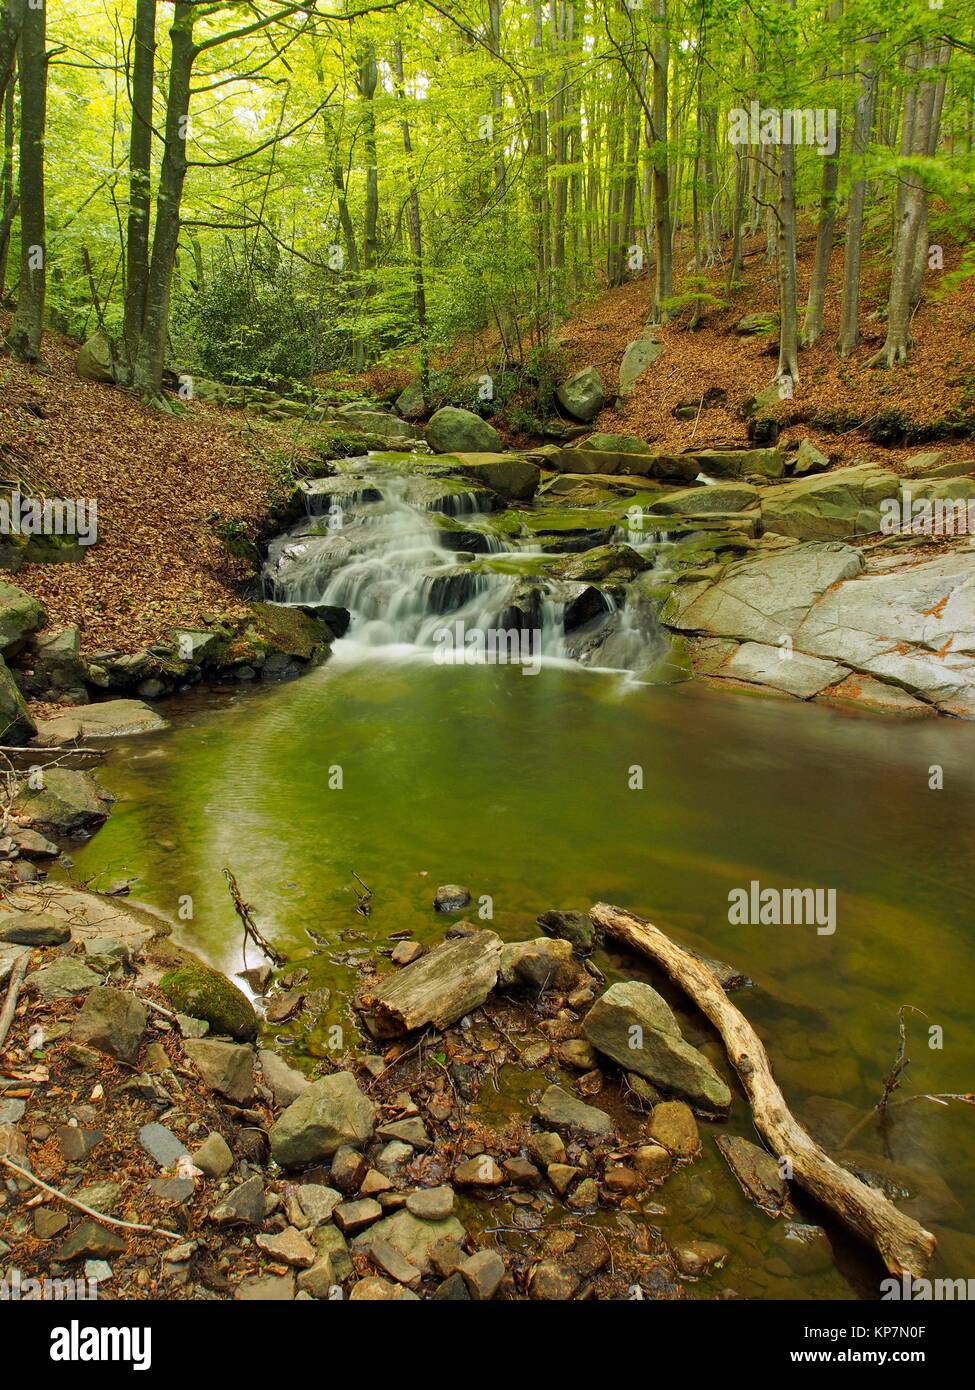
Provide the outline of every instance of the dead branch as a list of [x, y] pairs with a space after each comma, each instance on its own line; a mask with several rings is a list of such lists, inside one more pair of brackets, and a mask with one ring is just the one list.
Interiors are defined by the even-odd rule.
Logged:
[[0, 1162], [23, 1179], [70, 1206], [93, 1218], [99, 1223], [136, 1231], [156, 1234], [172, 1240], [181, 1241], [185, 1239], [185, 1235], [170, 1231], [150, 1225], [129, 1222], [108, 1216], [86, 1205], [77, 1199], [67, 1195], [38, 1178], [5, 1155], [0, 1155]]
[[921, 1276], [934, 1250], [936, 1238], [882, 1195], [830, 1158], [793, 1116], [774, 1078], [767, 1052], [750, 1024], [725, 995], [712, 971], [643, 919], [612, 905], [599, 903], [591, 911], [592, 920], [610, 936], [655, 961], [675, 983], [681, 987], [718, 1031], [751, 1105], [755, 1126], [773, 1154], [788, 1159], [793, 1179], [878, 1251], [891, 1274]]
[[235, 910], [244, 927], [244, 936], [242, 946], [242, 959], [245, 969], [247, 965], [246, 954], [246, 945], [249, 938], [276, 966], [284, 965], [286, 958], [272, 947], [263, 936], [254, 922], [251, 907], [242, 899], [235, 876], [229, 868], [224, 868], [224, 874], [227, 880]]
[[0, 1017], [0, 1048], [4, 1043], [13, 1019], [20, 991], [26, 971], [30, 952], [25, 949], [16, 959], [10, 978], [6, 997]]

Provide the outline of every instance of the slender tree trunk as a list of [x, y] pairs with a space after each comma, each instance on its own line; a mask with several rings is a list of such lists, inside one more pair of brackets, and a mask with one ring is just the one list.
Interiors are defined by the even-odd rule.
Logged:
[[[414, 299], [420, 343], [420, 372], [421, 388], [425, 401], [428, 394], [429, 363], [426, 297], [419, 197], [414, 173], [412, 140], [409, 122], [405, 117], [400, 121], [406, 159], [409, 188], [409, 198], [407, 218], [413, 265]], [[402, 45], [398, 39], [395, 44], [395, 71], [400, 100], [406, 100]]]
[[13, 357], [22, 362], [39, 362], [46, 284], [44, 153], [47, 71], [46, 30], [46, 9], [28, 6], [24, 14], [20, 40], [20, 92], [19, 195], [21, 240], [20, 253], [20, 276], [16, 311], [7, 345]]
[[[912, 167], [904, 175], [902, 205], [896, 233], [888, 303], [887, 334], [883, 348], [869, 363], [876, 367], [891, 367], [908, 360], [913, 343], [910, 330], [916, 261], [921, 246], [926, 257], [927, 189], [920, 174]], [[911, 155], [915, 158], [924, 157], [937, 142], [938, 89], [940, 78], [928, 78], [917, 88], [911, 132]], [[940, 43], [927, 45], [920, 66], [929, 71], [943, 60]]]
[[149, 266], [151, 183], [152, 110], [154, 85], [156, 0], [137, 0], [133, 42], [133, 60], [131, 86], [132, 102], [129, 154], [129, 201], [126, 242], [126, 273], [123, 327], [126, 379], [131, 382], [144, 323]]
[[156, 200], [156, 215], [146, 293], [145, 312], [133, 379], [134, 385], [149, 399], [161, 400], [163, 372], [168, 333], [169, 304], [180, 228], [180, 208], [187, 166], [186, 143], [189, 137], [189, 117], [191, 72], [198, 50], [193, 42], [194, 6], [191, 0], [176, 0], [171, 31], [171, 54], [163, 155]]
[[6, 91], [15, 67], [17, 47], [23, 23], [27, 0], [5, 0], [0, 7], [0, 91]]
[[841, 295], [841, 314], [837, 350], [842, 357], [849, 356], [855, 349], [859, 335], [859, 308], [863, 221], [866, 192], [866, 184], [862, 166], [869, 144], [873, 121], [877, 83], [875, 60], [875, 46], [879, 40], [878, 33], [865, 37], [862, 59], [860, 88], [855, 106], [852, 151], [855, 174], [847, 210], [843, 281]]
[[3, 164], [0, 180], [0, 256], [0, 302], [3, 302], [11, 231], [18, 204], [14, 191], [13, 174], [13, 152], [15, 129], [14, 93], [16, 81], [15, 68], [10, 73], [4, 95]]
[[799, 381], [795, 193], [794, 179], [795, 147], [791, 142], [779, 146], [780, 192], [778, 211], [778, 261], [780, 325], [778, 376], [781, 386], [788, 382], [793, 386]]
[[668, 90], [669, 44], [667, 0], [654, 0], [654, 17], [655, 31], [653, 55], [653, 121], [654, 131], [653, 170], [655, 250], [655, 283], [651, 317], [654, 322], [662, 322], [667, 315], [666, 304], [673, 296], [673, 275], [672, 230], [667, 142], [668, 126]]

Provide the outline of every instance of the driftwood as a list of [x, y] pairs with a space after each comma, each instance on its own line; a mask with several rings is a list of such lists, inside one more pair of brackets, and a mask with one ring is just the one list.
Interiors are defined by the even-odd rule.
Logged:
[[376, 988], [364, 990], [356, 1004], [371, 1035], [376, 1039], [393, 1038], [427, 1025], [440, 1029], [447, 1027], [484, 1002], [497, 980], [502, 942], [493, 931], [479, 930], [470, 936], [445, 942], [412, 964], [385, 977]]
[[718, 1031], [750, 1102], [756, 1128], [774, 1155], [787, 1160], [793, 1180], [877, 1250], [891, 1274], [921, 1276], [933, 1252], [936, 1238], [880, 1194], [830, 1158], [792, 1115], [773, 1076], [768, 1054], [752, 1027], [724, 993], [710, 970], [645, 920], [616, 907], [600, 903], [591, 910], [592, 921], [608, 935], [654, 960], [687, 994]]
[[0, 1048], [5, 1041], [13, 1019], [20, 991], [26, 971], [30, 952], [25, 949], [16, 959], [10, 976], [6, 998], [0, 1017]]

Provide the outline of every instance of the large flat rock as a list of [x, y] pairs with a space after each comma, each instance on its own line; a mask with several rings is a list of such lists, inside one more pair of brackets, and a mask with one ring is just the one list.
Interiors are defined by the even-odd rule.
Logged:
[[830, 472], [805, 476], [764, 490], [761, 501], [763, 523], [766, 530], [802, 540], [839, 540], [877, 532], [881, 526], [881, 505], [886, 499], [899, 497], [901, 481], [897, 475], [875, 464], [864, 463]]
[[37, 721], [37, 742], [46, 746], [93, 738], [119, 737], [161, 730], [168, 727], [167, 721], [148, 705], [136, 699], [119, 699], [64, 710], [54, 718]]
[[803, 699], [810, 699], [849, 676], [847, 668], [839, 664], [784, 647], [776, 647], [754, 642], [748, 642], [740, 645], [714, 673], [716, 677], [736, 680], [769, 688]]

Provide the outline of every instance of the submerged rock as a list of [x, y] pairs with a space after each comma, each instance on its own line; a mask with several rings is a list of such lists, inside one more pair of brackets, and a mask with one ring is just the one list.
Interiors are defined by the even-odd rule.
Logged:
[[700, 1148], [700, 1137], [697, 1123], [689, 1106], [681, 1101], [669, 1101], [658, 1104], [654, 1109], [648, 1128], [648, 1136], [675, 1157], [680, 1158], [691, 1157]]
[[778, 1164], [773, 1156], [750, 1141], [735, 1135], [719, 1135], [714, 1139], [719, 1151], [744, 1191], [758, 1206], [773, 1215], [790, 1209], [789, 1189], [780, 1173]]
[[649, 986], [637, 981], [616, 983], [596, 1001], [584, 1019], [583, 1031], [595, 1048], [629, 1071], [633, 1071], [672, 1094], [679, 1096], [708, 1111], [726, 1112], [731, 1102], [730, 1090], [705, 1057], [683, 1039], [676, 1018], [666, 1001]]
[[612, 1121], [605, 1112], [595, 1107], [587, 1105], [558, 1086], [553, 1085], [548, 1087], [535, 1108], [536, 1115], [542, 1123], [558, 1131], [574, 1132], [596, 1139], [609, 1138], [614, 1133]]

